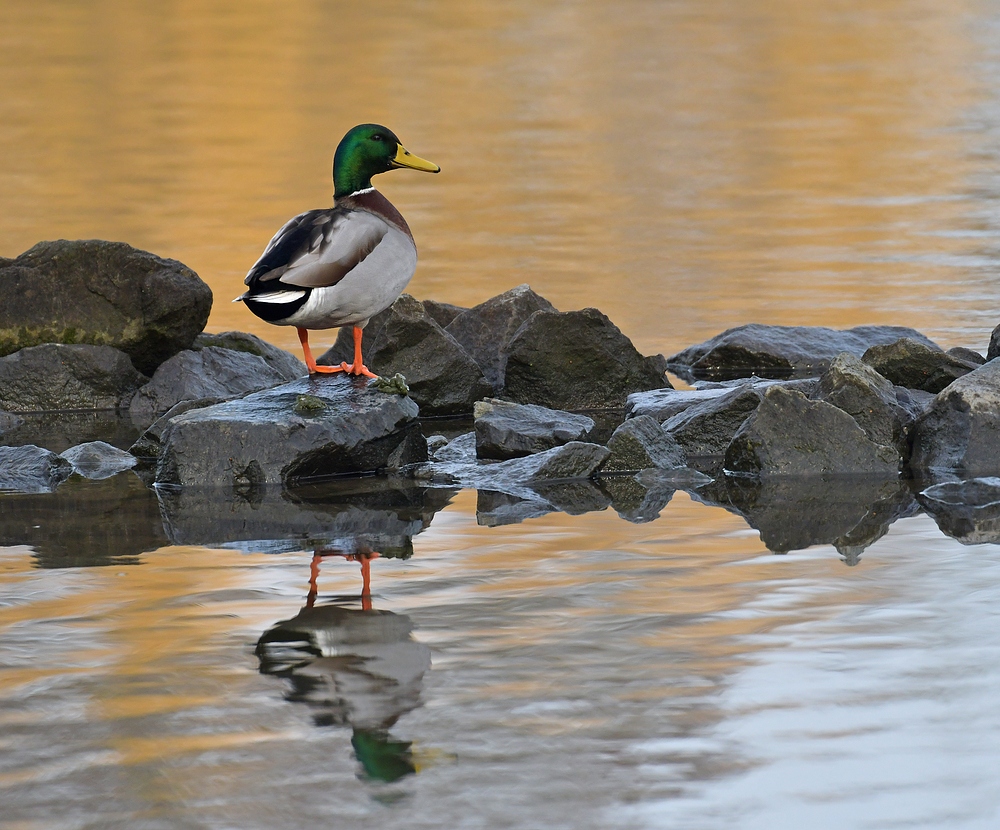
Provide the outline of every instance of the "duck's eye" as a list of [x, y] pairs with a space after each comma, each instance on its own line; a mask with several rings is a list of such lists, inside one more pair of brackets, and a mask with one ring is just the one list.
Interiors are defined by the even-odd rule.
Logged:
[[375, 134], [371, 136], [371, 140], [380, 142], [384, 140], [384, 137], [380, 134]]

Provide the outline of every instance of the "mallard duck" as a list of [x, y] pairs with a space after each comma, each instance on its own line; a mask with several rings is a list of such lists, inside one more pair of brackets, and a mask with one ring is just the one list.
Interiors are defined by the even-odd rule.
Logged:
[[[361, 352], [363, 329], [371, 317], [392, 305], [415, 273], [417, 254], [412, 235], [400, 212], [370, 184], [373, 176], [399, 167], [434, 173], [440, 172], [440, 166], [407, 152], [393, 132], [381, 125], [363, 124], [350, 129], [336, 148], [333, 166], [334, 208], [310, 210], [291, 219], [277, 232], [246, 276], [247, 291], [233, 302], [243, 301], [252, 313], [271, 324], [296, 326], [309, 373], [345, 373], [376, 377], [363, 363]], [[308, 330], [333, 328], [353, 325], [354, 362], [331, 366], [317, 366], [309, 347]]]

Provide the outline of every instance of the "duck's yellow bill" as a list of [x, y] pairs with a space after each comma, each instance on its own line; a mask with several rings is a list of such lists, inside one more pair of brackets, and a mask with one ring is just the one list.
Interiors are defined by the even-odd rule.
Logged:
[[403, 167], [426, 172], [436, 173], [440, 172], [440, 167], [434, 163], [414, 155], [405, 149], [402, 145], [398, 145], [397, 152], [391, 162], [394, 167]]

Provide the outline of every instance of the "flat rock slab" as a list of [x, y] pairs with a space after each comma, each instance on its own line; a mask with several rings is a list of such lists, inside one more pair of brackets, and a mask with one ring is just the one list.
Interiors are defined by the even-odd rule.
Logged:
[[48, 450], [31, 445], [16, 447], [0, 446], [0, 491], [9, 491], [23, 493], [46, 493], [54, 491], [59, 485], [72, 474], [73, 468], [69, 461]]
[[133, 397], [129, 406], [130, 415], [137, 424], [148, 424], [180, 402], [206, 398], [233, 399], [254, 392], [273, 387], [305, 375], [305, 367], [292, 364], [276, 367], [263, 357], [253, 353], [214, 346], [208, 346], [195, 350], [185, 350], [167, 360], [158, 368], [149, 382], [141, 387]]
[[337, 375], [302, 379], [237, 400], [186, 412], [171, 419], [162, 437], [162, 448], [156, 472], [156, 483], [186, 486], [232, 486], [247, 488], [268, 484], [292, 484], [307, 479], [376, 472], [426, 460], [426, 443], [417, 424], [418, 407], [410, 398], [373, 391], [365, 381]]
[[754, 375], [770, 378], [783, 378], [819, 376], [839, 353], [848, 352], [860, 358], [871, 346], [891, 343], [907, 336], [932, 348], [938, 348], [932, 341], [913, 329], [893, 326], [863, 326], [845, 330], [838, 330], [822, 327], [791, 327], [750, 324], [728, 330], [700, 344], [690, 347], [668, 359], [667, 364], [670, 370], [689, 381], [700, 379], [723, 380]]
[[628, 339], [601, 311], [589, 308], [580, 311], [564, 312], [537, 311], [520, 327], [507, 346], [502, 397], [521, 403], [535, 404], [556, 409], [577, 410], [623, 407], [629, 394], [637, 392], [670, 387], [663, 356], [643, 357]]
[[993, 360], [955, 381], [938, 394], [926, 412], [913, 425], [913, 445], [910, 462], [911, 469], [919, 473], [934, 475], [947, 471], [962, 478], [985, 476], [1000, 473], [1000, 361]]
[[39, 243], [13, 260], [0, 260], [0, 354], [5, 355], [26, 347], [47, 343], [88, 344], [114, 347], [126, 353], [139, 371], [150, 375], [160, 363], [191, 344], [207, 323], [212, 304], [212, 290], [190, 269], [175, 260], [164, 259], [122, 243], [95, 240], [79, 241], [59, 240]]
[[474, 407], [476, 454], [481, 458], [500, 460], [526, 456], [573, 441], [585, 441], [595, 427], [594, 420], [586, 416], [534, 405], [519, 404], [495, 399], [487, 399], [476, 403]]
[[899, 467], [899, 457], [896, 448], [873, 443], [850, 415], [837, 407], [821, 401], [811, 401], [799, 392], [776, 385], [767, 390], [761, 403], [736, 434], [725, 454], [725, 470], [754, 477], [853, 474], [895, 475]]
[[135, 392], [149, 380], [135, 369], [127, 354], [109, 346], [46, 344], [23, 349], [0, 359], [0, 408], [10, 411], [31, 412], [66, 410], [101, 410], [127, 407]]

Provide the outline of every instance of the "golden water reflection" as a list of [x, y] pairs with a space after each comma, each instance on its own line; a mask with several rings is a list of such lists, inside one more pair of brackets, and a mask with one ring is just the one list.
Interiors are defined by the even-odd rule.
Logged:
[[445, 174], [430, 180], [397, 172], [378, 181], [409, 219], [423, 256], [411, 292], [467, 306], [525, 281], [563, 308], [600, 307], [647, 351], [671, 352], [745, 321], [844, 326], [875, 322], [912, 325], [950, 344], [983, 349], [1000, 307], [992, 267], [996, 236], [993, 65], [982, 31], [996, 13], [978, 3], [874, 2], [652, 3], [547, 5], [442, 3], [421, 7], [387, 1], [376, 16], [363, 6], [309, 2], [184, 4], [156, 7], [109, 1], [85, 5], [11, 0], [0, 13], [0, 253], [12, 257], [42, 238], [116, 238], [186, 262], [208, 280], [217, 296], [210, 329], [246, 329], [293, 349], [295, 333], [267, 326], [228, 302], [271, 234], [292, 214], [330, 202], [329, 166], [334, 146], [347, 127], [364, 120], [386, 121], [413, 151], [441, 161]]

